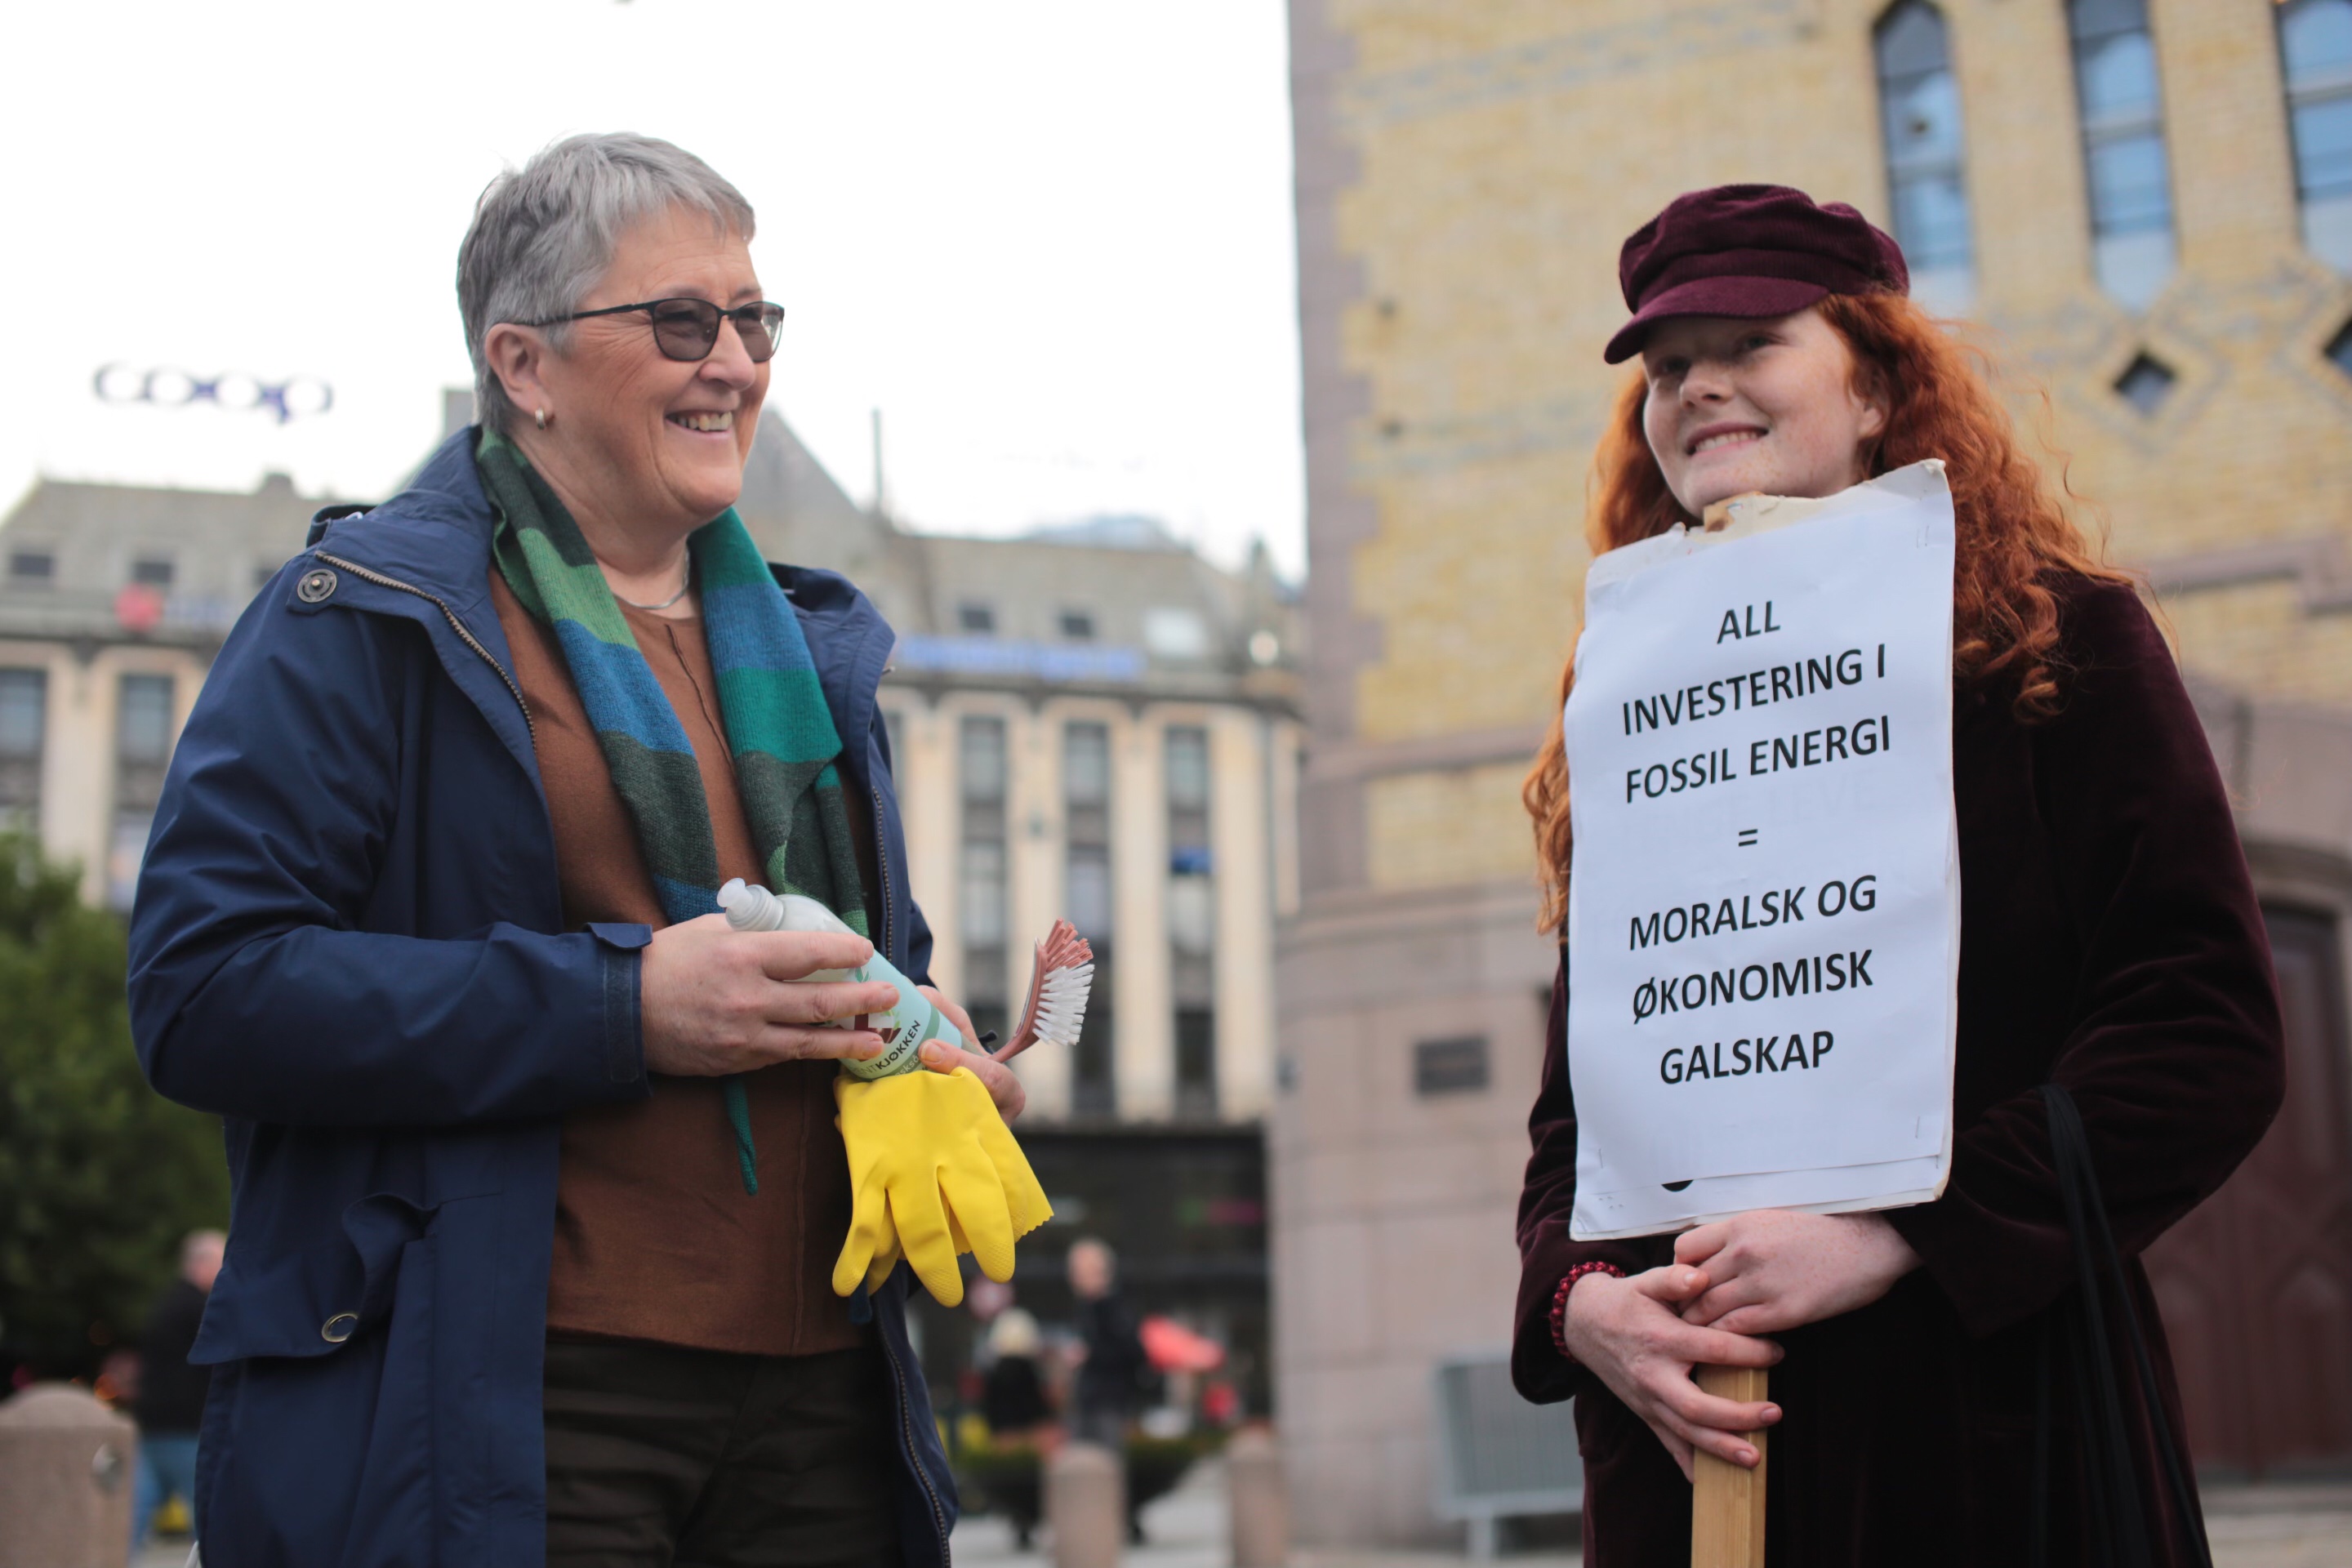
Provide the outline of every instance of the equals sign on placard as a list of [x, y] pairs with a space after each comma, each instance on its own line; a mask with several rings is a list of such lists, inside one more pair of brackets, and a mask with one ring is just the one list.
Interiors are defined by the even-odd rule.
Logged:
[[1759, 839], [1759, 830], [1751, 827], [1738, 830], [1738, 845], [1742, 847], [1756, 847]]

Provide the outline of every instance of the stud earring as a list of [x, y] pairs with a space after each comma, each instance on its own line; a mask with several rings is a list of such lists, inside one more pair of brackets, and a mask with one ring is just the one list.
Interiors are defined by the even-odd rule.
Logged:
[[543, 406], [535, 410], [535, 422], [538, 428], [542, 431], [547, 427], [549, 420], [547, 410]]

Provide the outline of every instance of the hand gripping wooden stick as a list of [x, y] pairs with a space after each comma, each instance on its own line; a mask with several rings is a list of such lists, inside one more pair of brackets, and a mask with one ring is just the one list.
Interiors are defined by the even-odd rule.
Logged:
[[[1753, 1469], [1743, 1468], [1701, 1450], [1695, 1452], [1691, 1568], [1765, 1568], [1766, 1435], [1761, 1429], [1743, 1435], [1758, 1452], [1759, 1461]], [[1761, 1403], [1769, 1396], [1767, 1369], [1710, 1365], [1696, 1369], [1699, 1389], [1712, 1396], [1741, 1403]]]

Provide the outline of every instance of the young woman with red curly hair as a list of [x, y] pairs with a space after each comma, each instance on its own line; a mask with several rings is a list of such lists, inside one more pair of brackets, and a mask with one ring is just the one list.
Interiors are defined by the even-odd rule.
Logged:
[[[1780, 186], [1733, 186], [1684, 195], [1626, 242], [1620, 271], [1633, 318], [1609, 344], [1610, 363], [1640, 354], [1599, 451], [1588, 538], [1596, 554], [1698, 520], [1711, 503], [1749, 491], [1816, 498], [1928, 457], [1944, 459], [1956, 509], [1954, 772], [1963, 886], [1954, 1160], [1937, 1202], [1873, 1215], [1748, 1214], [1673, 1236], [1586, 1244], [1570, 1238], [1578, 1126], [1566, 1059], [1566, 966], [1555, 996], [1518, 1227], [1523, 1263], [1513, 1366], [1529, 1399], [1578, 1398], [1588, 1568], [1688, 1563], [1693, 1449], [1752, 1466], [1748, 1431], [1769, 1429], [1767, 1560], [1803, 1567], [2100, 1561], [2097, 1488], [2066, 1398], [2046, 1404], [2053, 1325], [2076, 1275], [2040, 1087], [2061, 1084], [2078, 1107], [2170, 1432], [2182, 1431], [2174, 1379], [2138, 1252], [2218, 1187], [2269, 1125], [2282, 1095], [2282, 1031], [2263, 930], [2223, 789], [2170, 654], [2126, 578], [2099, 565], [1964, 351], [1910, 300], [1900, 249], [1853, 211]], [[1543, 871], [1546, 929], [1562, 930], [1572, 860], [1569, 773], [1558, 721], [1525, 786]], [[2202, 1522], [2168, 1493], [2156, 1456], [2157, 1416], [2118, 1365], [2153, 1562], [2189, 1562]], [[1769, 1405], [1717, 1400], [1691, 1381], [1698, 1363], [1772, 1366]]]

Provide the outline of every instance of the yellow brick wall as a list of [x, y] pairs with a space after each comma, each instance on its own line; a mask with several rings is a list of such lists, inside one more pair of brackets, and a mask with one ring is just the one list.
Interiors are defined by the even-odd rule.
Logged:
[[[1617, 376], [1600, 363], [1599, 347], [1623, 315], [1614, 267], [1622, 237], [1682, 190], [1746, 179], [1792, 184], [1886, 220], [1870, 29], [1884, 6], [1850, 0], [1332, 0], [1328, 16], [1355, 51], [1333, 109], [1359, 175], [1339, 204], [1339, 243], [1361, 266], [1362, 294], [1341, 321], [1345, 362], [1369, 386], [1371, 408], [1350, 433], [1350, 479], [1375, 501], [1379, 528], [1341, 563], [1355, 613], [1379, 625], [1379, 654], [1355, 678], [1359, 736], [1381, 742], [1544, 723], [1580, 601], [1585, 469]], [[2110, 302], [2095, 286], [2072, 76], [2061, 0], [1950, 0], [1944, 7], [1961, 86], [1977, 254], [1976, 338], [1993, 348], [2022, 422], [2047, 431], [2119, 563], [2157, 566], [2256, 542], [2352, 538], [2352, 384], [2320, 349], [2352, 316], [2352, 285], [2301, 251], [2269, 0], [2153, 0], [2181, 266], [2144, 318]], [[2167, 602], [2185, 665], [2258, 694], [2352, 705], [2352, 611], [2306, 614], [2293, 582], [2273, 581], [2177, 593]], [[1393, 776], [1367, 786], [1368, 871], [1376, 887], [1404, 888], [1526, 874], [1530, 858], [1511, 766]], [[2166, 362], [2179, 380], [2153, 419], [2115, 396], [2114, 379], [2142, 351]]]
[[2291, 584], [2263, 583], [2168, 597], [2164, 605], [2177, 645], [2193, 653], [2192, 669], [2246, 691], [2292, 701], [2342, 708], [2352, 661], [2352, 613], [2305, 615]]
[[1518, 794], [1526, 769], [1514, 763], [1456, 771], [1412, 773], [1373, 782], [1368, 788], [1367, 817], [1370, 848], [1370, 871], [1373, 885], [1385, 888], [1433, 887], [1517, 877], [1528, 866], [1528, 836]]

